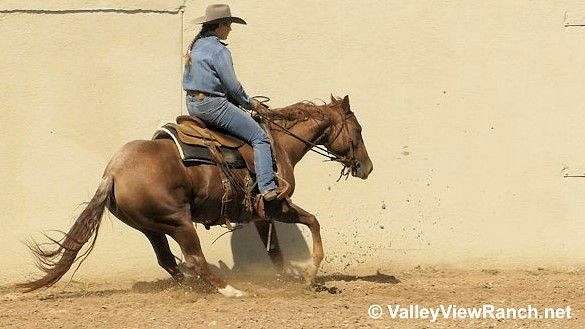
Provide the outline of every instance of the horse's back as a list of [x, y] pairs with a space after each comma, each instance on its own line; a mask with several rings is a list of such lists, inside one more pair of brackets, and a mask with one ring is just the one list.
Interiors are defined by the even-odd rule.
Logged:
[[115, 175], [129, 167], [138, 167], [146, 165], [147, 166], [160, 162], [161, 160], [180, 163], [180, 156], [172, 140], [162, 139], [156, 140], [135, 140], [127, 143], [118, 150], [111, 159], [106, 167], [104, 174], [107, 173]]

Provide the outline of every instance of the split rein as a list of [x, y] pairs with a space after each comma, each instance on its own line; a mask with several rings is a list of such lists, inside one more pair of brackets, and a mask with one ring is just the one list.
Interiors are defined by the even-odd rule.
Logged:
[[[354, 155], [354, 143], [350, 138], [350, 156], [344, 156], [329, 150], [325, 147], [314, 142], [305, 139], [295, 134], [285, 127], [275, 122], [276, 121], [256, 111], [255, 112], [261, 119], [274, 125], [290, 136], [312, 147], [309, 150], [327, 158], [328, 159], [323, 161], [335, 161], [341, 163], [343, 167], [337, 180], [338, 182], [343, 176], [347, 180], [356, 162]], [[271, 98], [264, 96], [254, 96], [251, 98], [258, 100], [262, 106], [269, 110], [269, 108], [266, 104]], [[347, 115], [343, 120], [341, 129], [339, 129], [334, 139], [329, 144], [333, 143], [340, 135], [344, 128], [349, 133], [346, 122], [348, 117]]]

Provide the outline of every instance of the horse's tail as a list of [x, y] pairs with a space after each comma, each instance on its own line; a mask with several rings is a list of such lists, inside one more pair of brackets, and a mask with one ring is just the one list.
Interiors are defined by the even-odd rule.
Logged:
[[[77, 269], [93, 249], [96, 241], [103, 213], [106, 207], [113, 202], [113, 190], [114, 184], [113, 177], [108, 175], [103, 178], [95, 194], [86, 207], [78, 217], [68, 233], [62, 232], [65, 236], [59, 240], [47, 237], [51, 242], [47, 243], [54, 246], [54, 249], [44, 249], [42, 245], [35, 242], [26, 243], [36, 258], [38, 268], [46, 274], [37, 280], [18, 284], [17, 287], [24, 288], [27, 292], [32, 291], [42, 287], [47, 287], [56, 283], [71, 267], [74, 263], [78, 262]], [[91, 239], [90, 245], [79, 257], [78, 254], [82, 248]]]

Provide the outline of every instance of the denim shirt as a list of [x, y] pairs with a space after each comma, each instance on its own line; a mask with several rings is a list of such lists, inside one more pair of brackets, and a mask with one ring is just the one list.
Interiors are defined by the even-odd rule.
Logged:
[[249, 98], [236, 76], [234, 69], [230, 51], [225, 44], [221, 42], [217, 36], [213, 35], [198, 39], [194, 44], [191, 51], [191, 61], [186, 63], [183, 78], [183, 90], [197, 90], [210, 94], [228, 98], [231, 102], [241, 106], [246, 109], [250, 109]]

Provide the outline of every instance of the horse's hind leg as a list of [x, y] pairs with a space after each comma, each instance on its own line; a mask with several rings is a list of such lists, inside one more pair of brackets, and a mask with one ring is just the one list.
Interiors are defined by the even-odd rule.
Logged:
[[146, 231], [142, 233], [144, 233], [150, 242], [155, 252], [159, 265], [172, 276], [175, 280], [180, 282], [184, 279], [184, 275], [180, 270], [176, 262], [175, 258], [170, 249], [167, 238], [163, 233], [159, 233], [150, 231]]
[[211, 271], [201, 249], [200, 243], [194, 226], [191, 217], [189, 206], [185, 206], [186, 210], [178, 214], [178, 221], [180, 224], [171, 235], [181, 248], [185, 259], [186, 268], [190, 271], [206, 280], [219, 290], [220, 293], [227, 297], [242, 297], [245, 293], [227, 284], [218, 274]]

